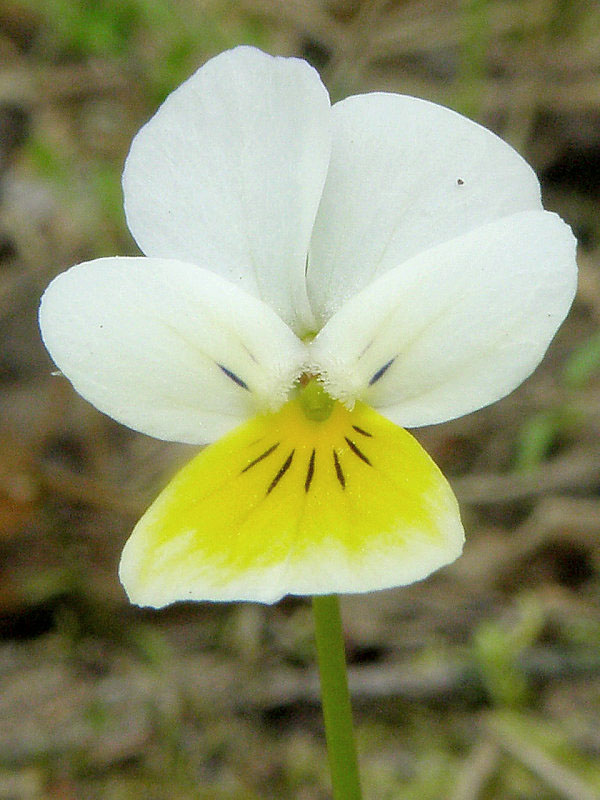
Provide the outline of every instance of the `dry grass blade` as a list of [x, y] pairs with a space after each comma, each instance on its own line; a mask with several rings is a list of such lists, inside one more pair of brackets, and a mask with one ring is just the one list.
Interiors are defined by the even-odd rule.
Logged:
[[565, 800], [600, 800], [600, 793], [580, 778], [576, 773], [560, 764], [549, 756], [541, 749], [526, 739], [512, 726], [505, 721], [497, 718], [493, 718], [488, 721], [487, 727], [491, 735], [505, 752], [525, 766], [538, 776], [541, 781]]

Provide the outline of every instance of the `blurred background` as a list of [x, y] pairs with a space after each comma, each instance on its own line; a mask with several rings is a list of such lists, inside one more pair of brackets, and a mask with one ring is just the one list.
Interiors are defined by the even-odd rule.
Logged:
[[366, 798], [420, 800], [589, 800], [600, 797], [600, 215], [600, 5], [586, 0], [178, 0], [2, 0], [0, 15], [0, 800], [169, 798], [325, 800], [329, 795], [309, 604], [291, 597], [275, 606], [184, 604], [156, 613], [129, 607], [116, 575], [120, 550], [134, 523], [171, 473], [194, 451], [129, 432], [90, 407], [58, 376], [40, 343], [35, 316], [40, 295], [53, 276], [75, 262], [103, 255], [138, 253], [124, 223], [119, 175], [131, 138], [168, 92], [211, 56], [240, 42], [306, 58], [320, 70], [334, 100], [358, 91], [390, 90], [419, 95], [455, 108], [499, 132], [533, 164], [542, 180], [545, 203], [569, 221], [580, 241], [580, 290], [576, 304], [541, 367], [517, 392], [487, 410], [416, 434], [451, 480], [462, 505], [468, 540], [463, 558], [417, 586], [343, 600], [360, 757]]

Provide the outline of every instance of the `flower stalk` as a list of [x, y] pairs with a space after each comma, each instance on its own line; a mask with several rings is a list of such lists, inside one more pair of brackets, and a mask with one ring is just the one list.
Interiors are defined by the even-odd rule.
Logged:
[[324, 595], [312, 597], [317, 650], [321, 684], [322, 704], [334, 800], [361, 800], [362, 797], [353, 729], [351, 705], [348, 687], [342, 627], [338, 595]]

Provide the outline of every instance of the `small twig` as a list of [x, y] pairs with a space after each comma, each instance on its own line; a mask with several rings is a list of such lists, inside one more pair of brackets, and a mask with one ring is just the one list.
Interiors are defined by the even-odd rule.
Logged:
[[[366, 704], [386, 698], [401, 699], [408, 702], [432, 702], [448, 704], [485, 695], [485, 688], [480, 676], [469, 660], [454, 660], [420, 669], [404, 663], [349, 668], [348, 675], [352, 697], [357, 704]], [[262, 674], [260, 684], [250, 686], [247, 694], [238, 693], [235, 699], [241, 708], [249, 703], [261, 707], [283, 707], [296, 703], [318, 702], [319, 692], [317, 675], [285, 670], [273, 671], [270, 679], [265, 681]], [[523, 654], [516, 662], [528, 681], [541, 685], [550, 681], [565, 678], [572, 680], [575, 675], [600, 675], [600, 657], [576, 657], [543, 649], [532, 650]]]
[[486, 738], [476, 744], [467, 757], [459, 774], [456, 786], [449, 800], [477, 800], [481, 793], [496, 770], [500, 759], [500, 750], [496, 743]]
[[546, 753], [519, 734], [512, 725], [503, 720], [492, 718], [487, 723], [488, 729], [501, 748], [512, 757], [519, 761], [541, 779], [547, 786], [551, 788], [566, 800], [600, 800], [600, 794], [592, 787], [580, 779], [578, 775], [549, 757]]
[[600, 452], [597, 446], [592, 447], [578, 447], [552, 461], [544, 463], [540, 468], [525, 474], [479, 474], [466, 476], [453, 480], [453, 487], [460, 501], [471, 504], [483, 504], [514, 501], [549, 493], [575, 489], [579, 491], [597, 485], [600, 480]]
[[131, 90], [126, 78], [117, 66], [109, 62], [99, 62], [95, 65], [54, 65], [50, 67], [43, 65], [36, 67], [25, 63], [0, 70], [0, 101], [22, 103], [30, 107], [43, 106], [68, 99], [83, 98], [90, 96], [124, 94]]
[[131, 492], [125, 491], [110, 482], [78, 474], [69, 469], [55, 465], [42, 465], [37, 475], [41, 488], [51, 493], [75, 502], [82, 502], [101, 509], [115, 512], [126, 518], [137, 519], [142, 515], [150, 503], [152, 498], [145, 500]]

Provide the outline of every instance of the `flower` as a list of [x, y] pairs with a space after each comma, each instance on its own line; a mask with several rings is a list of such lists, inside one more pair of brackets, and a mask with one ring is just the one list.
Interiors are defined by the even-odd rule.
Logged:
[[252, 48], [242, 46], [213, 58], [172, 94], [134, 139], [123, 173], [126, 220], [145, 257], [104, 258], [74, 266], [50, 283], [39, 310], [42, 335], [51, 356], [78, 392], [102, 411], [138, 431], [167, 440], [210, 444], [173, 479], [139, 522], [124, 549], [119, 574], [132, 602], [156, 607], [184, 599], [276, 601], [283, 595], [368, 591], [417, 581], [460, 555], [464, 536], [456, 500], [440, 471], [404, 428], [437, 423], [474, 411], [509, 393], [533, 371], [571, 305], [576, 285], [575, 240], [567, 224], [542, 208], [538, 180], [520, 156], [491, 132], [445, 108], [413, 97], [382, 93], [355, 95], [333, 105], [316, 72], [302, 60], [272, 57]]

